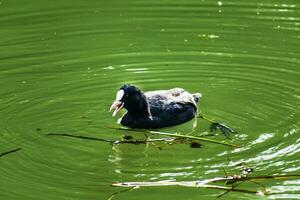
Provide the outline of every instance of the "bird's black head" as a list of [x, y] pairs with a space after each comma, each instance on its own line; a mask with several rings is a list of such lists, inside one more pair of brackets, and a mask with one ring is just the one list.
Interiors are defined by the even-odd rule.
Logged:
[[128, 84], [126, 84], [121, 87], [117, 93], [115, 102], [111, 106], [110, 110], [115, 109], [113, 116], [115, 116], [117, 112], [123, 108], [125, 108], [131, 115], [142, 116], [150, 116], [149, 108], [148, 103], [145, 96], [141, 90], [135, 86]]

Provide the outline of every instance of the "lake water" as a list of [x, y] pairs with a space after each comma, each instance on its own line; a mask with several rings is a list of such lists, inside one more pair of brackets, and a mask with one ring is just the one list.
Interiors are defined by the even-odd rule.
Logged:
[[[254, 175], [299, 174], [300, 141], [299, 137], [300, 97], [300, 55], [300, 2], [295, 0], [237, 1], [180, 0], [148, 1], [133, 0], [127, 1], [43, 1], [0, 1], [0, 86], [0, 153], [17, 148], [21, 150], [0, 157], [0, 198], [4, 200], [39, 199], [48, 200], [102, 200], [123, 189], [109, 186], [113, 183], [125, 181], [158, 181], [167, 180], [192, 181], [224, 176], [224, 167], [229, 174], [240, 174], [238, 163], [245, 162], [254, 169]], [[241, 145], [240, 149], [202, 142], [202, 148], [192, 148], [186, 143], [169, 145], [160, 142], [161, 150], [152, 144], [133, 145], [129, 144], [113, 145], [103, 142], [56, 136], [46, 136], [50, 133], [69, 134], [110, 139], [120, 139], [126, 132], [109, 128], [118, 124], [108, 111], [118, 89], [124, 83], [135, 84], [145, 91], [181, 87], [192, 92], [201, 92], [203, 96], [200, 107], [201, 112], [206, 116], [229, 125], [238, 131], [229, 142]], [[132, 200], [137, 199], [215, 199], [222, 191], [171, 186], [165, 187], [142, 188], [118, 194], [114, 199]], [[262, 181], [264, 185], [277, 194], [263, 197], [250, 194], [230, 192], [221, 199], [300, 199], [300, 179]], [[164, 132], [189, 133], [196, 121], [193, 136], [208, 130], [208, 122], [198, 119], [179, 126], [163, 129]], [[240, 186], [248, 189], [259, 188], [257, 184], [245, 183]], [[222, 141], [226, 139], [221, 134], [208, 138]], [[143, 134], [131, 133], [134, 138], [143, 138]]]

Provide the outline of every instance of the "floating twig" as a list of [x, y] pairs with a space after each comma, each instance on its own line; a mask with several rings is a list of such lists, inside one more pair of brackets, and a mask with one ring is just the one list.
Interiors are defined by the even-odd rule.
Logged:
[[214, 143], [227, 146], [234, 147], [241, 147], [238, 145], [229, 143], [221, 141], [219, 141], [202, 137], [192, 136], [188, 135], [184, 135], [175, 133], [169, 133], [165, 132], [153, 131], [138, 129], [121, 128], [123, 127], [119, 128], [116, 129], [131, 131], [136, 132], [140, 132], [147, 133], [155, 135], [162, 135], [177, 138], [182, 138], [186, 139], [197, 140], [212, 143]]
[[100, 138], [98, 138], [83, 136], [74, 135], [62, 133], [50, 133], [46, 135], [49, 136], [60, 136], [69, 137], [82, 139], [93, 140], [105, 142], [113, 143], [117, 140], [106, 139]]
[[202, 114], [198, 114], [197, 117], [197, 118], [201, 118], [211, 123], [210, 127], [210, 131], [213, 132], [219, 130], [224, 134], [226, 138], [230, 139], [230, 134], [237, 133], [236, 131], [223, 123], [216, 122], [215, 120], [210, 119], [206, 117]]
[[225, 138], [231, 139], [230, 136], [230, 134], [235, 133], [236, 133], [233, 129], [224, 124], [218, 123], [219, 122], [215, 122], [211, 124], [210, 127], [210, 131], [213, 132], [219, 130], [227, 137]]
[[112, 200], [113, 198], [114, 197], [119, 194], [125, 192], [130, 191], [136, 188], [134, 187], [129, 187], [131, 188], [126, 188], [126, 189], [115, 192], [109, 196], [110, 197], [106, 200]]
[[[112, 186], [119, 187], [133, 187], [137, 188], [142, 187], [146, 187], [169, 186], [181, 186], [188, 187], [203, 188], [212, 189], [225, 190], [226, 192], [218, 196], [222, 196], [227, 193], [232, 191], [237, 192], [257, 194], [260, 194], [269, 195], [273, 193], [268, 192], [265, 187], [261, 184], [258, 185], [263, 186], [263, 190], [252, 190], [240, 188], [236, 188], [238, 186], [246, 181], [254, 182], [252, 181], [254, 180], [271, 179], [278, 179], [299, 178], [300, 174], [294, 174], [292, 175], [273, 175], [259, 176], [247, 177], [247, 176], [234, 179], [231, 178], [234, 176], [223, 177], [219, 177], [210, 179], [194, 181], [177, 181], [169, 180], [153, 182], [125, 182], [113, 183]], [[214, 185], [217, 183], [225, 183], [231, 186], [226, 186]]]
[[162, 138], [156, 139], [138, 140], [132, 140], [134, 139], [128, 140], [116, 140], [108, 139], [98, 138], [83, 136], [74, 135], [61, 133], [50, 133], [46, 135], [49, 136], [60, 136], [76, 138], [83, 139], [99, 141], [106, 142], [114, 144], [141, 144], [157, 142], [171, 142], [175, 139], [169, 138]]
[[245, 177], [241, 176], [243, 177], [238, 181], [247, 180], [252, 180], [250, 181], [258, 180], [262, 180], [273, 179], [277, 180], [292, 178], [299, 178], [300, 176], [300, 174], [292, 174], [290, 175], [269, 175], [253, 176], [249, 176]]
[[233, 188], [234, 189], [246, 181], [241, 181], [243, 182], [240, 182], [234, 185], [232, 185], [232, 189], [231, 190], [228, 190], [224, 192], [217, 196], [217, 198], [219, 198], [223, 196], [232, 191]]
[[16, 148], [2, 153], [0, 153], [0, 157], [2, 157], [8, 154], [16, 152], [22, 149], [20, 148]]
[[239, 189], [227, 186], [223, 186], [207, 184], [202, 184], [202, 182], [200, 181], [172, 181], [166, 180], [168, 181], [149, 182], [127, 182], [117, 183], [113, 183], [112, 186], [117, 187], [128, 187], [132, 188], [133, 187], [137, 188], [142, 187], [148, 187], [167, 186], [178, 186], [189, 187], [202, 188], [215, 189], [229, 191], [233, 191], [247, 193], [256, 193], [259, 191], [253, 190], [243, 189]]
[[164, 135], [172, 137], [185, 138], [187, 139], [198, 140], [211, 143], [219, 144], [232, 147], [241, 147], [238, 145], [226, 142], [219, 141], [215, 140], [202, 137], [193, 136], [177, 134], [161, 132], [155, 131], [151, 131], [151, 134], [162, 135]]
[[244, 181], [252, 181], [259, 180], [276, 179], [282, 179], [295, 178], [299, 178], [300, 176], [300, 174], [292, 174], [288, 175], [269, 175], [253, 176], [241, 175], [237, 175], [222, 177], [214, 178], [205, 180], [207, 184], [208, 183], [220, 183], [233, 184], [237, 182]]

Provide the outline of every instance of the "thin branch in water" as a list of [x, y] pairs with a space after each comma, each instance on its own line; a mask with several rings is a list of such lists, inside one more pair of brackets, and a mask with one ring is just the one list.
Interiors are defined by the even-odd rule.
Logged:
[[[219, 198], [225, 195], [231, 191], [232, 190], [228, 190], [224, 192], [217, 196], [217, 198]], [[240, 182], [232, 186], [232, 189], [234, 189], [238, 186], [245, 182], [246, 181], [241, 181], [243, 182]]]
[[262, 180], [273, 179], [282, 179], [295, 178], [299, 178], [300, 176], [300, 174], [292, 174], [290, 175], [270, 175], [254, 176], [240, 175], [228, 176], [224, 178], [219, 178], [212, 181], [210, 182], [216, 183], [220, 182], [224, 182], [227, 184], [233, 184], [237, 182], [244, 181]]
[[46, 135], [49, 136], [58, 136], [69, 137], [83, 139], [98, 141], [107, 142], [113, 144], [141, 144], [157, 142], [168, 142], [173, 141], [173, 139], [167, 138], [152, 139], [142, 140], [114, 140], [108, 139], [98, 138], [83, 136], [74, 135], [61, 133], [50, 133]]
[[126, 188], [126, 189], [115, 192], [109, 196], [110, 197], [106, 200], [111, 200], [117, 195], [124, 192], [131, 191], [137, 187], [132, 187], [130, 188]]
[[211, 137], [212, 135], [212, 137], [216, 136], [216, 134], [209, 132], [204, 132], [200, 134], [198, 134], [195, 136], [202, 137]]
[[147, 187], [166, 186], [176, 186], [193, 187], [200, 188], [215, 189], [219, 190], [232, 191], [246, 193], [251, 193], [255, 194], [258, 192], [255, 190], [241, 189], [223, 186], [215, 185], [203, 184], [198, 181], [173, 181], [160, 181], [156, 182], [128, 182], [116, 183], [112, 184], [112, 186], [119, 187], [138, 187], [136, 188], [143, 187]]
[[2, 153], [0, 153], [0, 157], [2, 157], [8, 154], [16, 152], [22, 149], [20, 148], [16, 148]]
[[89, 137], [85, 136], [80, 136], [68, 134], [62, 133], [50, 133], [46, 135], [49, 136], [59, 136], [70, 137], [82, 139], [93, 140], [105, 142], [113, 143], [117, 140], [104, 139], [100, 138]]
[[[217, 178], [208, 179], [204, 180], [192, 181], [171, 181], [169, 180], [153, 182], [125, 182], [113, 183], [112, 186], [119, 187], [146, 187], [169, 186], [178, 186], [191, 187], [202, 188], [213, 189], [224, 190], [227, 191], [219, 196], [222, 196], [229, 192], [237, 192], [257, 194], [270, 195], [273, 193], [268, 192], [264, 186], [260, 184], [258, 185], [263, 187], [263, 190], [252, 190], [240, 188], [235, 188], [246, 181], [254, 182], [252, 181], [255, 179], [280, 179], [295, 178], [299, 178], [300, 176], [300, 175], [295, 174], [297, 175], [283, 175], [265, 176], [247, 177], [245, 176], [231, 180], [233, 176]], [[232, 185], [230, 186], [223, 186], [212, 184], [213, 183], [224, 183]], [[231, 182], [227, 181], [230, 180]]]
[[[162, 150], [161, 146], [160, 146], [153, 142], [150, 142], [151, 145], [159, 149], [160, 150]], [[149, 138], [151, 137], [146, 134], [143, 135], [147, 138], [147, 140], [151, 139]]]
[[211, 132], [215, 132], [215, 131], [219, 130], [224, 134], [227, 139], [231, 139], [230, 136], [230, 134], [235, 133], [236, 133], [233, 129], [224, 124], [223, 124], [216, 122], [214, 124], [213, 122], [210, 126], [210, 130]]
[[122, 127], [117, 129], [121, 130], [125, 130], [128, 131], [139, 132], [151, 134], [156, 135], [162, 135], [177, 138], [182, 138], [194, 140], [198, 140], [206, 142], [218, 144], [233, 147], [240, 147], [239, 145], [228, 143], [227, 142], [219, 141], [202, 137], [192, 136], [188, 135], [184, 135], [175, 133], [171, 133], [155, 131], [143, 130], [138, 129], [122, 128]]
[[258, 176], [248, 177], [249, 180], [260, 180], [269, 179], [273, 179], [277, 180], [280, 179], [295, 178], [299, 178], [300, 176], [300, 174], [293, 174], [289, 175], [266, 175]]
[[225, 167], [221, 167], [223, 168], [223, 171], [225, 175], [225, 177], [228, 177], [227, 171], [226, 171]]
[[197, 116], [197, 118], [201, 118], [211, 123], [215, 123], [216, 121], [208, 118], [203, 115], [204, 114], [199, 113]]
[[205, 120], [209, 122], [210, 123], [211, 123], [210, 127], [210, 131], [213, 132], [219, 130], [224, 134], [227, 139], [231, 139], [230, 136], [231, 134], [236, 133], [238, 133], [235, 130], [226, 125], [222, 123], [217, 122], [214, 120], [210, 119], [206, 117], [202, 114], [198, 114], [197, 118], [200, 118]]
[[[264, 195], [268, 194], [268, 192], [265, 186], [266, 185], [264, 185], [261, 183], [250, 180], [242, 180], [244, 181], [233, 183], [233, 184], [232, 188], [236, 188], [236, 187], [241, 185], [241, 184], [246, 182], [247, 181], [255, 184], [260, 186], [262, 189], [263, 190], [261, 190]], [[230, 192], [229, 190], [227, 191], [226, 191], [217, 197], [218, 198], [219, 198]]]
[[231, 191], [236, 192], [247, 193], [256, 194], [259, 192], [255, 190], [241, 189], [229, 187], [219, 186], [214, 185], [210, 185], [204, 188], [212, 189], [216, 189], [223, 190], [230, 192], [233, 192]]
[[249, 180], [247, 181], [255, 184], [258, 185], [263, 188], [264, 191], [266, 191], [266, 186], [264, 184], [251, 180]]
[[149, 143], [160, 150], [162, 150], [162, 147], [153, 142], [151, 142]]
[[173, 141], [172, 139], [168, 138], [161, 138], [157, 139], [153, 139], [139, 140], [117, 140], [114, 142], [112, 143], [115, 144], [144, 144], [148, 143], [161, 142], [169, 142]]

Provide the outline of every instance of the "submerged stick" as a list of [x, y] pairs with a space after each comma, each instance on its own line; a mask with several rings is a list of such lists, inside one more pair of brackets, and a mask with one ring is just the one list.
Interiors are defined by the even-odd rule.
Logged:
[[136, 188], [134, 187], [130, 187], [132, 188], [127, 188], [123, 190], [115, 192], [109, 196], [110, 197], [106, 200], [111, 200], [117, 195], [124, 192], [130, 191]]
[[214, 143], [227, 146], [234, 147], [241, 147], [238, 145], [220, 141], [209, 139], [207, 138], [194, 136], [186, 135], [171, 133], [162, 132], [156, 131], [151, 131], [135, 129], [123, 128], [118, 128], [121, 130], [126, 130], [130, 131], [148, 133], [156, 135], [161, 135], [168, 136], [172, 137], [179, 138], [189, 139], [202, 141], [212, 143]]
[[197, 118], [201, 118], [211, 123], [215, 123], [217, 122], [213, 120], [204, 116], [203, 114], [199, 114], [198, 113]]
[[46, 135], [49, 136], [59, 136], [70, 137], [82, 139], [94, 140], [99, 141], [113, 143], [116, 141], [114, 140], [107, 139], [97, 138], [84, 136], [80, 136], [68, 134], [60, 133], [50, 133]]
[[112, 186], [117, 187], [131, 187], [129, 188], [136, 187], [134, 188], [143, 187], [147, 187], [166, 186], [178, 186], [191, 187], [200, 188], [215, 189], [229, 191], [233, 191], [247, 193], [256, 193], [259, 191], [254, 190], [240, 189], [226, 186], [222, 186], [206, 184], [199, 184], [198, 181], [159, 181], [157, 182], [127, 182], [117, 183], [113, 183]]
[[[125, 182], [113, 183], [112, 186], [119, 187], [131, 187], [129, 188], [136, 187], [134, 188], [142, 187], [146, 187], [169, 186], [179, 186], [190, 187], [203, 188], [214, 189], [225, 190], [226, 192], [218, 196], [222, 196], [227, 193], [233, 191], [237, 192], [250, 193], [254, 193], [258, 194], [259, 193], [266, 194], [270, 195], [271, 193], [267, 192], [265, 187], [263, 191], [253, 190], [244, 189], [236, 188], [236, 187], [246, 181], [260, 180], [265, 179], [279, 179], [296, 178], [300, 177], [300, 174], [292, 174], [290, 175], [271, 175], [261, 176], [247, 177], [243, 177], [239, 178], [234, 181], [229, 183], [227, 182], [228, 180], [232, 181], [232, 177], [224, 177], [208, 179], [204, 180], [192, 181], [172, 181], [168, 180], [164, 181], [150, 182], [144, 181], [146, 182]], [[219, 183], [217, 182], [227, 183], [225, 184], [229, 184], [232, 186], [224, 186], [214, 185], [211, 183]]]
[[274, 179], [282, 179], [295, 178], [299, 178], [300, 176], [300, 174], [292, 174], [288, 175], [270, 175], [252, 176], [231, 176], [208, 179], [203, 181], [199, 181], [202, 183], [220, 183], [233, 184], [238, 182], [249, 181], [259, 180]]
[[210, 124], [211, 122], [210, 131], [213, 131], [211, 132], [219, 130], [226, 136], [226, 138], [230, 139], [230, 134], [234, 133], [238, 133], [235, 130], [226, 125], [222, 123], [217, 122], [214, 120], [210, 119], [206, 117], [202, 114], [199, 114], [198, 113], [197, 118], [201, 118], [209, 122]]
[[49, 136], [60, 136], [76, 138], [83, 139], [99, 141], [106, 142], [114, 144], [142, 144], [156, 142], [168, 142], [173, 141], [172, 139], [168, 138], [153, 139], [141, 140], [115, 140], [99, 138], [90, 137], [84, 136], [80, 136], [68, 134], [61, 133], [50, 133], [46, 135]]
[[192, 136], [178, 134], [168, 133], [163, 132], [151, 131], [150, 133], [154, 134], [163, 135], [174, 137], [184, 138], [196, 140], [204, 141], [206, 142], [219, 144], [232, 147], [241, 147], [239, 146], [238, 145], [225, 142], [218, 141], [202, 137]]
[[[219, 198], [227, 194], [233, 190], [228, 190], [226, 191], [221, 194], [216, 197]], [[243, 182], [240, 182], [232, 186], [232, 189], [234, 189], [246, 181], [241, 181]]]
[[299, 178], [300, 176], [300, 174], [293, 174], [289, 175], [266, 175], [249, 177], [248, 176], [246, 180], [256, 180], [271, 179], [277, 179], [275, 180], [280, 179], [295, 178]]
[[0, 157], [2, 157], [8, 154], [16, 152], [22, 149], [20, 148], [17, 148], [13, 149], [9, 151], [4, 152], [0, 154]]

